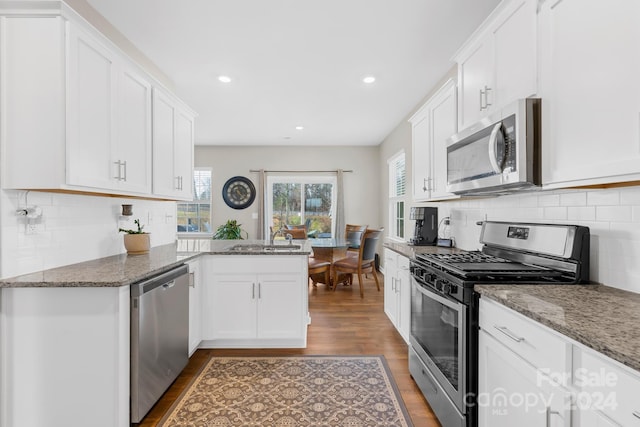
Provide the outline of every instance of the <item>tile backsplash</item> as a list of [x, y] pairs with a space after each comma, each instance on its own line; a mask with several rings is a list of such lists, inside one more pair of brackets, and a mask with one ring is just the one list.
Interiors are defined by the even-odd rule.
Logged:
[[[1, 195], [0, 204], [2, 210], [0, 215], [1, 261], [0, 273], [2, 277], [8, 277], [126, 252], [124, 248], [122, 233], [118, 233], [118, 228], [135, 228], [134, 219], [140, 219], [145, 231], [151, 232], [151, 246], [157, 246], [175, 242], [176, 231], [176, 202], [170, 202], [43, 192], [4, 190]], [[16, 210], [35, 205], [43, 211], [40, 219], [30, 219], [17, 215]], [[133, 204], [133, 215], [129, 217], [120, 217], [122, 204]]]
[[578, 189], [523, 193], [489, 198], [463, 199], [438, 204], [440, 219], [450, 215], [451, 221], [450, 233], [455, 239], [458, 247], [469, 250], [480, 249], [479, 238], [481, 227], [475, 224], [483, 219], [545, 223], [560, 223], [589, 226], [591, 235], [591, 264], [590, 275], [592, 280], [606, 285], [640, 293], [640, 187], [625, 187], [612, 189]]

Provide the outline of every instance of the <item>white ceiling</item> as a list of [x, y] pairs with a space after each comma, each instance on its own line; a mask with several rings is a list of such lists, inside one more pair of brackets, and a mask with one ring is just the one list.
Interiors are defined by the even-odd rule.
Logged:
[[[178, 95], [198, 113], [195, 138], [198, 145], [378, 145], [452, 67], [451, 56], [497, 4], [499, 0], [153, 0], [86, 0], [157, 65], [173, 82]], [[362, 77], [373, 74], [377, 80], [371, 85], [363, 84]], [[220, 75], [228, 75], [234, 80], [224, 85], [216, 79]], [[305, 130], [295, 130], [300, 124]]]

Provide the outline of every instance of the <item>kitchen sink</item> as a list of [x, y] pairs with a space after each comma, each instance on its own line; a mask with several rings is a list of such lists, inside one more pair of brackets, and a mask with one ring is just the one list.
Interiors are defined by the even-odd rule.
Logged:
[[300, 250], [302, 245], [296, 244], [284, 244], [280, 245], [270, 244], [265, 244], [248, 243], [244, 244], [237, 244], [232, 246], [227, 249], [231, 251], [242, 252], [260, 252], [281, 251], [285, 251]]

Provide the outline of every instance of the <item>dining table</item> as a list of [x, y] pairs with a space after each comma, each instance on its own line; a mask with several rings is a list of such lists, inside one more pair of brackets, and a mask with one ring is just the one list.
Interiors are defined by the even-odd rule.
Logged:
[[[328, 261], [332, 265], [330, 273], [330, 282], [333, 282], [333, 266], [334, 262], [347, 257], [347, 252], [349, 247], [356, 247], [361, 242], [343, 238], [319, 238], [315, 239], [308, 239], [311, 244], [314, 258], [318, 260]], [[349, 279], [351, 275], [342, 275], [338, 279], [338, 284]], [[323, 279], [320, 275], [317, 277], [311, 277], [314, 284], [318, 282], [323, 283]], [[328, 286], [333, 287], [334, 283], [329, 283]]]

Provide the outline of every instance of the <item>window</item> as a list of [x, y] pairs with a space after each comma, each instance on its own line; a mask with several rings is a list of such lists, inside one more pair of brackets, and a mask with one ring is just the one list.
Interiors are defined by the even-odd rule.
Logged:
[[191, 202], [177, 204], [177, 231], [182, 233], [211, 232], [211, 187], [212, 173], [211, 169], [195, 168], [193, 177], [194, 183], [194, 200]]
[[307, 177], [295, 176], [291, 177], [281, 176], [270, 176], [267, 180], [268, 187], [266, 225], [274, 230], [284, 228], [288, 225], [306, 225], [309, 237], [329, 237], [333, 235], [335, 212], [335, 197], [336, 177]]
[[405, 158], [405, 153], [402, 151], [388, 160], [389, 174], [389, 218], [390, 238], [404, 239], [405, 213], [405, 203], [404, 199], [406, 192], [406, 181]]

